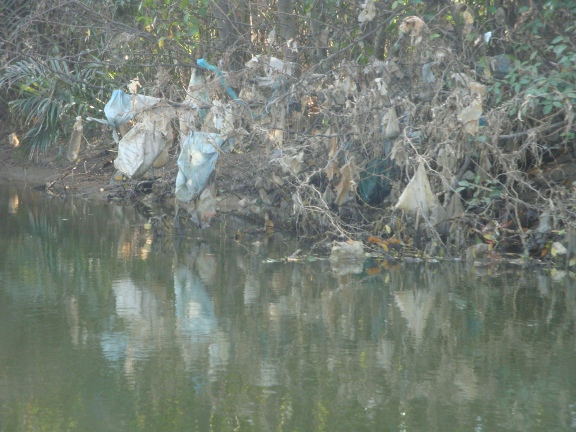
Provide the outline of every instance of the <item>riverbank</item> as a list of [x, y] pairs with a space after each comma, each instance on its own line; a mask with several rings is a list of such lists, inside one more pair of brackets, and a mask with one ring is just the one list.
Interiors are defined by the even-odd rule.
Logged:
[[[201, 211], [208, 212], [208, 219], [202, 219], [194, 206], [176, 202], [174, 195], [177, 171], [176, 150], [172, 151], [165, 167], [152, 171], [143, 178], [133, 180], [117, 174], [114, 164], [115, 148], [102, 149], [103, 144], [84, 150], [78, 162], [73, 165], [56, 153], [43, 155], [40, 160], [23, 162], [16, 151], [5, 146], [0, 148], [1, 165], [0, 180], [22, 182], [49, 195], [64, 198], [73, 196], [89, 200], [109, 202], [124, 205], [144, 205], [150, 217], [185, 215], [191, 230], [202, 221], [205, 227], [231, 216], [245, 222], [235, 225], [234, 230], [241, 241], [243, 232], [250, 232], [250, 238], [280, 233], [284, 235], [298, 235], [299, 223], [307, 223], [304, 216], [299, 221], [294, 203], [290, 203], [290, 189], [271, 182], [270, 165], [271, 154], [263, 149], [222, 154], [213, 176], [210, 186], [214, 200], [205, 204]], [[371, 208], [348, 205], [348, 209], [362, 209], [363, 217], [371, 217], [382, 224], [381, 231], [388, 232], [389, 236], [360, 235], [353, 240], [362, 240], [365, 250], [376, 256], [397, 259], [420, 259], [429, 260], [461, 258], [478, 265], [489, 265], [503, 262], [526, 263], [532, 259], [559, 267], [575, 264], [567, 256], [571, 254], [571, 230], [552, 230], [551, 220], [543, 222], [551, 226], [542, 226], [542, 219], [525, 230], [523, 240], [507, 227], [486, 224], [490, 229], [478, 230], [475, 237], [484, 240], [471, 245], [448, 243], [449, 235], [439, 237], [436, 243], [419, 241], [418, 237], [426, 234], [425, 228], [415, 228], [408, 223], [402, 225], [389, 199], [387, 207]], [[327, 227], [323, 235], [309, 236], [328, 254], [331, 242], [352, 240]], [[522, 255], [523, 242], [532, 251], [528, 257]], [[226, 235], [235, 236], [231, 231]]]

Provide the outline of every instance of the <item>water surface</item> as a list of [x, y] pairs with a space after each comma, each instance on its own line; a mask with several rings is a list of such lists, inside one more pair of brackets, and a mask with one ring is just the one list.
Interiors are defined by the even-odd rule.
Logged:
[[333, 270], [326, 259], [313, 262], [271, 262], [293, 252], [297, 246], [279, 236], [266, 240], [258, 232], [247, 232], [238, 244], [223, 227], [193, 232], [190, 238], [177, 242], [170, 236], [154, 239], [142, 226], [148, 217], [132, 208], [92, 204], [80, 199], [49, 197], [11, 183], [0, 187], [0, 431], [538, 431], [576, 431], [576, 283], [568, 276], [556, 282], [538, 269], [470, 269], [455, 263], [419, 265], [370, 262], [353, 275]]

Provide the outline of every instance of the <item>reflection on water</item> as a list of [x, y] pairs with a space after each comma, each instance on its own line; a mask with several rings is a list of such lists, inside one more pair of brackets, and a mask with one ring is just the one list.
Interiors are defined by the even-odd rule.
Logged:
[[534, 269], [488, 269], [485, 273], [452, 263], [423, 266], [370, 262], [358, 274], [333, 270], [328, 261], [292, 263], [264, 262], [292, 253], [297, 247], [279, 238], [241, 245], [226, 237], [224, 230], [196, 231], [192, 239], [176, 242], [170, 237], [154, 240], [141, 226], [146, 220], [132, 208], [91, 204], [78, 200], [50, 199], [13, 185], [0, 186], [0, 431], [40, 430], [51, 431], [179, 431], [183, 430], [428, 431], [517, 431], [576, 430], [576, 291], [573, 279], [554, 281]]

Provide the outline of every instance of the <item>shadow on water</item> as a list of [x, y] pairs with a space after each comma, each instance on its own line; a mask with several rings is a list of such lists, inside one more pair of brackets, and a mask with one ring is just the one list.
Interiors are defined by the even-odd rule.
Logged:
[[356, 431], [476, 430], [505, 431], [576, 430], [576, 334], [576, 291], [571, 277], [557, 282], [533, 269], [492, 269], [493, 274], [474, 272], [456, 263], [420, 265], [370, 261], [356, 274], [336, 274], [326, 259], [313, 262], [276, 262], [296, 248], [282, 238], [234, 242], [231, 226], [193, 232], [189, 238], [155, 237], [143, 228], [147, 215], [128, 207], [97, 205], [76, 199], [51, 199], [9, 183], [0, 189], [0, 430], [93, 431], [275, 430]]

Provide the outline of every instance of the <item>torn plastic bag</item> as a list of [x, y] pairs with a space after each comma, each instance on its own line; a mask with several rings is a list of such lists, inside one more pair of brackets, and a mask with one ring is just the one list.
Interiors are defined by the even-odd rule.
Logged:
[[213, 133], [200, 132], [194, 131], [185, 140], [177, 163], [179, 168], [176, 180], [176, 198], [181, 201], [187, 202], [195, 198], [201, 194], [205, 187], [218, 159], [219, 153], [226, 140], [222, 135]]
[[118, 155], [114, 162], [115, 167], [129, 177], [134, 178], [140, 177], [150, 168], [169, 142], [173, 141], [172, 130], [169, 117], [165, 118], [159, 117], [157, 121], [149, 121], [138, 123], [120, 140], [118, 148]]
[[[183, 103], [190, 108], [182, 108], [179, 113], [180, 131], [181, 141], [183, 142], [190, 132], [202, 125], [209, 111], [206, 107], [210, 106], [210, 98], [206, 88], [206, 81], [202, 72], [198, 69], [193, 69], [187, 90], [186, 98]], [[193, 110], [197, 111], [200, 125], [196, 125]]]

